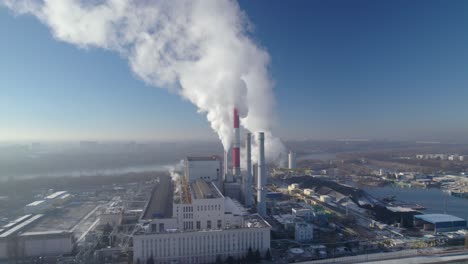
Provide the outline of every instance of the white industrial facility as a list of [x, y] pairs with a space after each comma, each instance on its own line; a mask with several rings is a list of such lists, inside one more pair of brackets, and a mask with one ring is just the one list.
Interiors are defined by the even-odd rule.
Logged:
[[[262, 218], [266, 215], [266, 178], [264, 148], [264, 134], [259, 132], [259, 153], [257, 185], [257, 213], [251, 214], [240, 202], [244, 202], [248, 207], [252, 206], [253, 200], [252, 189], [252, 176], [250, 168], [251, 161], [250, 134], [246, 136], [246, 155], [248, 167], [246, 174], [241, 178], [239, 156], [239, 134], [237, 129], [233, 151], [233, 167], [232, 171], [227, 170], [226, 159], [223, 174], [220, 174], [221, 164], [219, 157], [188, 157], [185, 161], [185, 175], [177, 182], [173, 182], [168, 178], [160, 177], [159, 182], [153, 191], [140, 220], [141, 230], [133, 235], [134, 262], [144, 263], [151, 258], [157, 263], [212, 263], [219, 259], [224, 260], [230, 256], [236, 258], [245, 257], [249, 250], [259, 250], [263, 256], [270, 247], [270, 224]], [[237, 110], [235, 112], [234, 127], [238, 129], [238, 116], [236, 121]], [[219, 176], [224, 174], [224, 180]]]
[[[270, 248], [270, 232], [271, 226], [258, 214], [249, 214], [241, 204], [230, 198], [223, 195], [213, 182], [198, 179], [191, 183], [183, 182], [179, 193], [173, 192], [174, 196], [154, 194], [147, 206], [141, 222], [144, 227], [142, 231], [133, 236], [134, 254], [134, 262], [144, 263], [151, 257], [158, 263], [206, 263], [215, 262], [217, 258], [225, 259], [229, 256], [236, 257], [244, 257], [249, 249], [258, 250], [263, 254]], [[167, 189], [170, 185], [161, 183], [160, 189]], [[171, 209], [167, 207], [167, 203], [172, 203]]]

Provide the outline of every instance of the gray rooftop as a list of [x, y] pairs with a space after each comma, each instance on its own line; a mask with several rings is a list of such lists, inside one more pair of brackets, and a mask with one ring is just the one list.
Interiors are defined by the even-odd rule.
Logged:
[[42, 214], [37, 214], [39, 215], [35, 215], [27, 220], [19, 224], [12, 228], [1, 234], [0, 233], [0, 238], [4, 238], [14, 234], [20, 231], [24, 228], [28, 226], [43, 216]]
[[464, 221], [466, 220], [452, 215], [442, 214], [426, 214], [422, 215], [418, 215], [414, 216], [417, 220], [418, 219], [431, 223], [448, 222], [453, 222]]
[[207, 161], [216, 160], [220, 160], [220, 157], [216, 156], [190, 156], [186, 158], [189, 161]]
[[164, 218], [168, 218], [172, 217], [173, 195], [173, 185], [169, 176], [159, 176], [159, 183], [154, 187], [149, 201], [146, 206], [143, 214], [142, 219]]
[[21, 234], [20, 236], [46, 236], [51, 235], [49, 236], [58, 235], [70, 235], [70, 237], [73, 233], [69, 231], [65, 230], [51, 230], [47, 231], [31, 232], [26, 232]]
[[198, 179], [195, 181], [190, 185], [194, 196], [194, 199], [206, 199], [221, 198], [222, 196], [218, 189], [216, 188], [212, 182], [207, 182], [203, 180]]

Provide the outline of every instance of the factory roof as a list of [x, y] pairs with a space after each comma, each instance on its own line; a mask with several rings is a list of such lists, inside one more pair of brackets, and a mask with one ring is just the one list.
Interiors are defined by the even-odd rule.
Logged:
[[449, 222], [453, 222], [466, 221], [466, 220], [452, 215], [444, 214], [425, 214], [423, 215], [419, 215], [413, 216], [416, 218], [430, 223]]
[[44, 200], [40, 200], [32, 202], [31, 203], [26, 205], [27, 207], [32, 206], [36, 206], [44, 203], [46, 201]]
[[53, 193], [47, 196], [46, 199], [54, 199], [66, 193], [66, 191], [59, 191], [54, 193]]
[[232, 199], [229, 197], [225, 197], [225, 213], [229, 213], [233, 215], [244, 215], [242, 216], [248, 215], [248, 213], [246, 209], [237, 201]]
[[71, 235], [72, 233], [72, 232], [65, 230], [50, 230], [46, 231], [30, 232], [28, 232], [23, 233], [19, 236], [37, 236], [54, 235]]
[[216, 160], [220, 160], [220, 157], [216, 156], [190, 156], [186, 158], [189, 161], [205, 161]]
[[1, 234], [0, 233], [0, 238], [5, 238], [20, 231], [22, 229], [31, 224], [43, 216], [42, 214], [38, 214], [19, 224], [10, 229], [5, 232]]
[[60, 199], [65, 199], [71, 196], [71, 194], [67, 193], [65, 194], [61, 196], [60, 195]]
[[190, 184], [193, 193], [194, 199], [210, 199], [219, 198], [223, 197], [219, 190], [216, 187], [212, 182], [208, 182], [203, 180], [197, 179], [197, 180]]
[[389, 210], [393, 212], [401, 212], [399, 213], [408, 212], [419, 212], [411, 208], [398, 206], [387, 206], [389, 207], [385, 207]]
[[266, 221], [258, 214], [250, 214], [252, 215], [245, 216], [244, 219], [244, 228], [256, 228], [271, 227], [271, 225]]
[[164, 218], [168, 218], [172, 217], [173, 195], [173, 188], [172, 183], [170, 177], [166, 176], [159, 176], [159, 183], [153, 188], [151, 196], [147, 204], [146, 204], [142, 219]]
[[32, 216], [31, 214], [27, 214], [27, 215], [22, 216], [7, 224], [3, 226], [3, 227], [7, 229], [12, 227], [23, 221]]

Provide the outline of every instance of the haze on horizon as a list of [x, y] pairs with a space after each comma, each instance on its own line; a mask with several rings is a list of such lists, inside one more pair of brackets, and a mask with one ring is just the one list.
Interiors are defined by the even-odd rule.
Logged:
[[[287, 140], [310, 139], [346, 139], [449, 140], [468, 141], [468, 125], [466, 121], [468, 90], [468, 21], [466, 1], [361, 1], [357, 2], [331, 1], [297, 1], [287, 6], [281, 1], [242, 1], [238, 4], [248, 17], [252, 30], [249, 34], [271, 56], [270, 74], [275, 83], [274, 90], [276, 98], [275, 112], [278, 116], [273, 128], [275, 134]], [[79, 49], [66, 43], [56, 41], [45, 26], [31, 16], [17, 16], [0, 4], [0, 30], [4, 37], [0, 45], [0, 125], [0, 141], [137, 140], [218, 140], [204, 115], [198, 114], [195, 106], [173, 93], [147, 85], [132, 74], [125, 60], [114, 53], [95, 48]]]

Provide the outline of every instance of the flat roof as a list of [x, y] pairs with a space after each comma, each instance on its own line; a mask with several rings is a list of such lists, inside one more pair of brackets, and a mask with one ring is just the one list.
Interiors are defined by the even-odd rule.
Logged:
[[71, 194], [67, 193], [65, 194], [61, 196], [60, 195], [60, 199], [65, 199], [71, 196]]
[[54, 193], [53, 193], [47, 196], [46, 199], [54, 199], [61, 195], [65, 194], [67, 192], [65, 191], [59, 191]]
[[264, 219], [258, 214], [250, 214], [252, 215], [244, 216], [244, 228], [258, 228], [271, 227], [271, 225]]
[[45, 200], [37, 200], [39, 201], [30, 202], [32, 203], [25, 205], [28, 206], [36, 206], [41, 204], [45, 202]]
[[220, 157], [218, 156], [212, 155], [214, 156], [188, 156], [186, 159], [189, 161], [210, 161], [215, 160], [219, 161], [220, 159]]
[[3, 228], [7, 228], [7, 229], [12, 227], [21, 222], [32, 216], [32, 214], [28, 214], [23, 216], [22, 216], [18, 218], [3, 226]]
[[419, 215], [413, 216], [416, 218], [430, 223], [449, 222], [453, 222], [466, 221], [466, 220], [456, 216], [445, 214], [422, 214], [424, 215]]
[[9, 236], [19, 231], [40, 218], [44, 215], [40, 214], [38, 214], [25, 221], [21, 223], [1, 234], [0, 233], [0, 238], [4, 238]]
[[33, 236], [50, 235], [67, 234], [72, 235], [70, 234], [74, 234], [72, 232], [65, 230], [50, 230], [48, 231], [29, 232], [25, 232], [20, 235], [21, 236]]
[[386, 208], [391, 211], [394, 212], [419, 212], [411, 208], [398, 206], [387, 206]]
[[165, 218], [172, 218], [173, 194], [173, 185], [170, 176], [159, 176], [159, 183], [156, 184], [152, 191], [151, 196], [147, 204], [146, 204], [142, 219]]
[[190, 184], [190, 186], [194, 196], [194, 199], [208, 199], [221, 198], [222, 196], [221, 194], [212, 182], [207, 182], [203, 180], [199, 179], [197, 179], [197, 180]]

